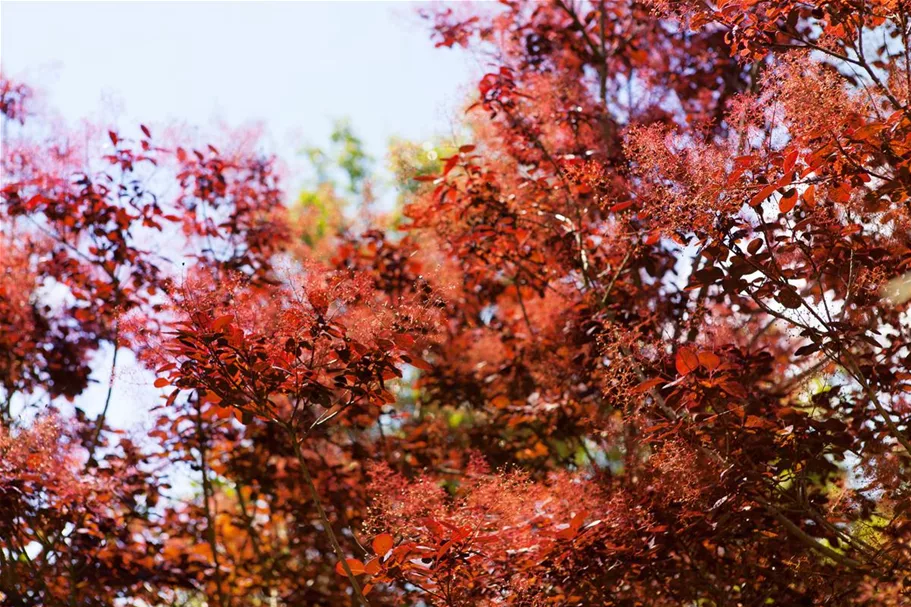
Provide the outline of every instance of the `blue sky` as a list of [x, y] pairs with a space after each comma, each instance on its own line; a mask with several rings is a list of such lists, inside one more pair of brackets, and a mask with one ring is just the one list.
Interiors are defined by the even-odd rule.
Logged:
[[[214, 130], [216, 120], [236, 126], [262, 120], [268, 134], [267, 145], [286, 156], [306, 144], [325, 144], [334, 119], [347, 117], [374, 157], [381, 160], [390, 135], [422, 140], [449, 132], [479, 69], [465, 54], [432, 47], [427, 26], [416, 17], [417, 3], [366, 2], [270, 3], [33, 3], [4, 1], [0, 7], [0, 61], [9, 75], [37, 87], [46, 105], [70, 122], [84, 118], [134, 129], [141, 122], [153, 127], [177, 121], [199, 126], [202, 133]], [[149, 423], [148, 409], [160, 396], [124, 350], [120, 355], [127, 360], [118, 374], [109, 419], [117, 425], [138, 428]], [[104, 398], [112, 351], [106, 350], [95, 361], [97, 383], [79, 401], [92, 414], [97, 413]]]
[[465, 54], [432, 47], [428, 26], [417, 17], [418, 2], [234, 2], [123, 3], [79, 2], [41, 3], [4, 1], [0, 10], [0, 59], [7, 74], [39, 86], [48, 106], [72, 121], [87, 117], [129, 126], [183, 121], [207, 129], [216, 119], [234, 125], [263, 120], [270, 136], [267, 142], [283, 155], [303, 144], [320, 144], [327, 139], [334, 118], [348, 117], [374, 157], [381, 157], [390, 135], [418, 139], [451, 132], [452, 118], [469, 91], [476, 68]]

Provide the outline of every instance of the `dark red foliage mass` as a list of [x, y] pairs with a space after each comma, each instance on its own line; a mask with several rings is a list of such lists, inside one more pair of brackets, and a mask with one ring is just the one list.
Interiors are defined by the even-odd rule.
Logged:
[[[327, 232], [314, 205], [299, 213], [286, 204], [273, 163], [244, 149], [196, 151], [157, 143], [145, 126], [133, 140], [113, 131], [92, 172], [79, 159], [89, 154], [54, 139], [4, 146], [0, 275], [0, 593], [12, 605], [306, 605], [557, 605], [678, 606], [817, 605], [896, 606], [911, 603], [911, 311], [911, 5], [903, 0], [656, 2], [554, 0], [538, 2], [503, 1], [497, 4], [455, 4], [426, 10], [434, 44], [480, 55], [487, 66], [463, 119], [472, 141], [404, 176], [400, 220], [335, 218]], [[99, 351], [132, 351], [163, 395], [148, 437], [134, 437], [105, 423], [112, 393], [89, 414], [64, 415], [61, 399], [84, 399]], [[3, 79], [0, 106], [9, 127], [28, 128], [30, 89]], [[182, 474], [195, 482], [191, 489], [170, 486]]]

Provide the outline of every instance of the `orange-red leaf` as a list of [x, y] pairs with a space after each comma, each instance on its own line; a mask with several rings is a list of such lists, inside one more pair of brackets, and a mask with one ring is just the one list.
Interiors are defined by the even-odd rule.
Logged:
[[749, 205], [755, 207], [761, 203], [777, 190], [779, 186], [776, 184], [772, 184], [765, 187], [761, 190], [751, 199]]
[[775, 424], [761, 417], [758, 416], [748, 415], [743, 425], [748, 428], [776, 428]]
[[510, 406], [511, 402], [508, 396], [501, 394], [491, 399], [490, 403], [493, 407], [498, 408], [504, 408]]
[[365, 566], [365, 572], [370, 575], [375, 575], [381, 571], [382, 565], [380, 557], [379, 556], [370, 560]]
[[678, 352], [676, 356], [675, 365], [677, 370], [680, 375], [687, 375], [699, 368], [699, 361], [698, 357], [694, 351], [687, 347], [683, 347]]
[[779, 202], [779, 211], [782, 213], [787, 213], [793, 209], [796, 204], [798, 197], [796, 189], [791, 189], [789, 194], [782, 196]]
[[226, 326], [233, 320], [233, 316], [229, 314], [220, 317], [213, 321], [212, 326], [213, 330], [218, 331], [222, 330]]
[[659, 377], [655, 377], [644, 381], [639, 384], [630, 390], [630, 394], [640, 394], [648, 391], [664, 382], [665, 380]]
[[394, 542], [392, 535], [385, 533], [374, 538], [372, 545], [375, 554], [380, 555], [384, 555], [393, 548]]
[[[365, 565], [360, 560], [353, 558], [344, 559], [353, 575], [358, 575], [366, 573]], [[342, 561], [339, 561], [336, 565], [335, 569], [338, 574], [345, 576], [347, 575]]]
[[790, 172], [793, 168], [796, 162], [798, 155], [798, 150], [794, 150], [785, 158], [783, 166], [783, 172], [786, 174]]
[[410, 364], [416, 368], [420, 370], [427, 371], [432, 371], [433, 368], [431, 364], [422, 358], [417, 356], [410, 356], [411, 360]]
[[703, 367], [709, 371], [714, 371], [721, 363], [721, 359], [715, 353], [708, 351], [703, 351], [698, 354], [698, 361]]
[[815, 207], [816, 203], [815, 192], [815, 185], [811, 185], [806, 188], [802, 195], [804, 202], [811, 208]]
[[633, 205], [633, 201], [624, 201], [626, 202], [621, 202], [613, 205], [610, 209], [610, 211], [616, 213], [625, 210]]

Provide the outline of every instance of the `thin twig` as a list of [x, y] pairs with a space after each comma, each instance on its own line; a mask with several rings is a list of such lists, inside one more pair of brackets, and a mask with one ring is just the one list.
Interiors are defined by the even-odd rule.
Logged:
[[364, 596], [359, 583], [349, 566], [347, 560], [321, 502], [320, 496], [311, 476], [299, 444], [299, 440], [296, 432], [291, 424], [282, 424], [290, 438], [305, 481], [308, 486], [322, 524], [339, 561], [352, 586], [355, 596], [364, 607], [369, 607], [369, 603]]

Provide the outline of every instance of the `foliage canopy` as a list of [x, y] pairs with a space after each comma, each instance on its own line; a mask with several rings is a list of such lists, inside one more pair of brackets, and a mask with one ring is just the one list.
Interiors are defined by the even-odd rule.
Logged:
[[[472, 142], [426, 149], [402, 143], [392, 157], [402, 206], [395, 218], [338, 211], [344, 198], [371, 198], [368, 158], [350, 126], [339, 124], [332, 153], [314, 152], [321, 184], [287, 207], [275, 163], [242, 136], [198, 150], [142, 126], [134, 133], [108, 132], [105, 151], [56, 131], [4, 144], [0, 252], [0, 593], [12, 605], [342, 605], [702, 605], [902, 605], [911, 600], [911, 321], [900, 282], [911, 267], [911, 8], [905, 0], [503, 1], [496, 6], [444, 5], [423, 13], [437, 47], [462, 47], [490, 64], [463, 118]], [[113, 349], [112, 383], [121, 351], [138, 357], [161, 396], [152, 431], [139, 438], [106, 423], [111, 390], [95, 418], [61, 406], [87, 392], [98, 352]], [[3, 78], [0, 95], [5, 127], [24, 133], [42, 117], [29, 114], [30, 88]], [[195, 479], [194, 491], [171, 488], [176, 469]]]

